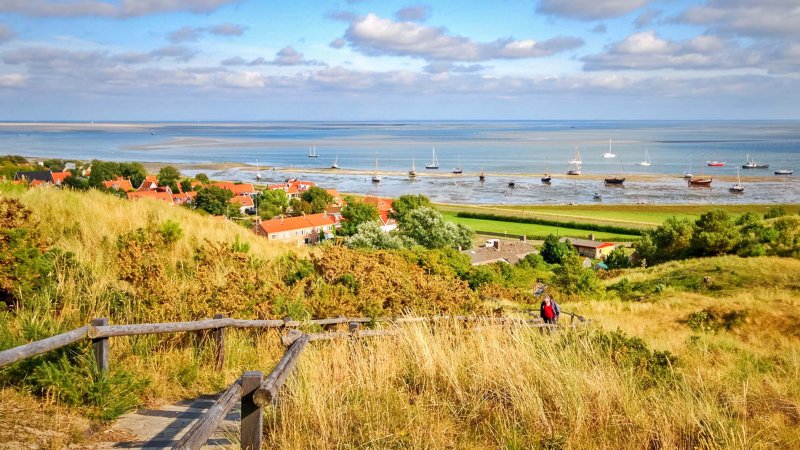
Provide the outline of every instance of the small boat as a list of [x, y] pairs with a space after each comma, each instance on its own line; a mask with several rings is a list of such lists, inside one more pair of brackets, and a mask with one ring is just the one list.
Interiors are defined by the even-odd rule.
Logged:
[[686, 179], [690, 179], [693, 177], [692, 170], [692, 163], [690, 159], [690, 166], [688, 170], [683, 172], [683, 178]]
[[647, 147], [645, 147], [645, 159], [637, 164], [639, 166], [647, 167], [651, 166], [651, 161], [649, 153]]
[[581, 156], [579, 152], [578, 146], [575, 146], [575, 154], [571, 160], [567, 163], [578, 165], [582, 164]]
[[609, 141], [609, 147], [608, 151], [603, 153], [602, 157], [605, 158], [615, 158], [616, 156], [612, 151], [612, 142], [610, 138]]
[[550, 183], [552, 179], [552, 177], [549, 173], [545, 173], [541, 180], [542, 183]]
[[314, 147], [313, 145], [309, 150], [308, 158], [318, 158], [319, 155], [317, 154], [315, 145]]
[[706, 161], [707, 166], [712, 167], [721, 167], [725, 166], [726, 162], [714, 161]]
[[743, 193], [744, 189], [744, 188], [741, 184], [739, 170], [737, 167], [737, 183], [729, 188], [729, 191], [733, 193]]
[[482, 167], [481, 172], [479, 175], [479, 180], [481, 181], [485, 181], [485, 176], [483, 168]]
[[779, 169], [774, 172], [776, 176], [777, 175], [792, 175], [794, 171], [792, 170], [794, 169]]
[[460, 153], [458, 156], [458, 161], [457, 165], [452, 171], [453, 174], [462, 174], [463, 172], [460, 162]]
[[415, 178], [417, 175], [417, 171], [415, 167], [415, 160], [412, 156], [412, 166], [408, 173], [409, 178]]
[[769, 164], [760, 164], [754, 160], [749, 159], [749, 153], [746, 157], [746, 163], [741, 166], [744, 169], [765, 169], [769, 168]]
[[372, 177], [372, 183], [376, 184], [381, 182], [381, 178], [378, 172], [378, 159], [376, 154], [375, 168], [375, 172], [373, 176]]
[[439, 169], [439, 164], [435, 154], [435, 148], [432, 147], [432, 158], [431, 162], [427, 163], [425, 166], [426, 169], [429, 169], [434, 170]]
[[688, 185], [691, 186], [707, 187], [711, 185], [712, 181], [712, 178], [708, 178], [702, 177], [704, 178], [692, 178], [688, 179]]
[[510, 181], [509, 183], [508, 181], [508, 187], [513, 188], [515, 187], [515, 183], [514, 181]]
[[598, 201], [602, 200], [602, 197], [600, 193], [595, 192], [593, 197], [594, 199], [594, 200]]
[[581, 175], [581, 171], [580, 167], [576, 167], [576, 168], [568, 170], [566, 173], [567, 175], [571, 175], [576, 176]]
[[257, 165], [257, 170], [255, 178], [259, 181], [262, 179], [262, 176], [260, 172], [260, 167], [258, 162], [257, 160], [256, 167]]
[[610, 178], [604, 178], [605, 184], [614, 185], [623, 185], [625, 178], [623, 177], [614, 177]]
[[339, 169], [340, 167], [338, 163], [339, 154], [337, 153], [336, 159], [335, 160], [331, 166], [331, 169]]

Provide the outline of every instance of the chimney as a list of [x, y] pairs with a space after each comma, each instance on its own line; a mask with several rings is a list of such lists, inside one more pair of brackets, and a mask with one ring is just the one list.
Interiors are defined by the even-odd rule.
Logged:
[[522, 235], [520, 238], [520, 241], [523, 242], [527, 242], [527, 238], [526, 235]]
[[595, 235], [594, 233], [590, 233], [589, 236], [589, 240], [590, 240], [594, 241], [595, 239]]
[[498, 238], [494, 243], [494, 248], [499, 250], [501, 245], [501, 242]]

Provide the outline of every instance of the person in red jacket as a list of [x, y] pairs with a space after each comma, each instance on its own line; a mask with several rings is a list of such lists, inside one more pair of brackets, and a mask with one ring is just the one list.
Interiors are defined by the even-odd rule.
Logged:
[[545, 295], [544, 299], [540, 306], [540, 312], [541, 316], [545, 323], [552, 324], [556, 324], [558, 320], [560, 313], [560, 309], [556, 302], [549, 295]]

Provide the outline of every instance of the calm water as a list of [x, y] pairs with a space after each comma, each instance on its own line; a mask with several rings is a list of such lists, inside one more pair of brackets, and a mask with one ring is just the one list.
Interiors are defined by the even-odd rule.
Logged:
[[[406, 193], [423, 193], [438, 201], [458, 203], [513, 203], [517, 204], [591, 202], [594, 191], [603, 194], [603, 202], [626, 203], [763, 203], [800, 201], [800, 181], [795, 177], [776, 177], [772, 172], [779, 168], [796, 168], [800, 176], [800, 122], [559, 121], [506, 121], [498, 122], [382, 122], [378, 123], [306, 122], [214, 124], [177, 124], [163, 123], [137, 127], [107, 129], [89, 124], [58, 129], [22, 126], [0, 128], [0, 152], [42, 157], [184, 163], [231, 162], [276, 167], [262, 172], [268, 180], [279, 181], [288, 176], [300, 176], [346, 192], [371, 193], [394, 196]], [[653, 174], [662, 176], [645, 182], [626, 182], [626, 188], [607, 188], [600, 181], [583, 178], [554, 180], [551, 186], [543, 186], [537, 178], [547, 168], [554, 173], [565, 173], [576, 146], [580, 148], [584, 175], [625, 174]], [[327, 169], [337, 156], [342, 169], [374, 170], [377, 157], [381, 171], [407, 172], [414, 158], [419, 172], [429, 174], [423, 167], [431, 158], [431, 148], [435, 146], [442, 176], [422, 177], [412, 182], [402, 175], [383, 175], [384, 181], [376, 188], [364, 174], [302, 173], [304, 169]], [[679, 175], [688, 169], [697, 174], [732, 176], [748, 156], [771, 167], [767, 170], [743, 170], [744, 195], [731, 195], [726, 188], [732, 183], [716, 180], [712, 189], [689, 189]], [[232, 169], [221, 171], [205, 170], [213, 177], [252, 182], [253, 171]], [[465, 174], [460, 178], [445, 176], [460, 162]], [[726, 168], [706, 168], [705, 160], [727, 161]], [[653, 165], [644, 168], [634, 164], [645, 158], [645, 147], [649, 152]], [[482, 169], [491, 174], [482, 186], [475, 175]], [[600, 155], [609, 149], [609, 139], [617, 159], [605, 159]], [[749, 175], [768, 178], [758, 183], [746, 184]], [[307, 158], [311, 145], [315, 145], [319, 158]], [[509, 179], [516, 181], [516, 189], [507, 188]]]

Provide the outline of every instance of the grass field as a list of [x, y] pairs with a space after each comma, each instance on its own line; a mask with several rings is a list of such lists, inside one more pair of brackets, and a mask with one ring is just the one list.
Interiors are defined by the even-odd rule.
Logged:
[[[554, 206], [550, 205], [544, 206], [533, 205], [513, 206], [506, 205], [498, 206], [436, 205], [440, 211], [450, 213], [461, 211], [478, 212], [558, 220], [583, 222], [597, 224], [625, 225], [630, 227], [649, 228], [659, 225], [666, 219], [673, 216], [681, 218], [697, 219], [703, 213], [713, 209], [722, 209], [733, 215], [738, 215], [750, 211], [763, 214], [771, 205], [600, 205]], [[787, 211], [795, 213], [800, 212], [800, 205], [782, 205]]]
[[592, 232], [597, 239], [619, 241], [631, 241], [638, 240], [640, 236], [574, 229], [552, 226], [477, 219], [457, 217], [455, 212], [443, 212], [445, 219], [452, 222], [465, 225], [477, 232], [482, 231], [496, 233], [506, 233], [514, 235], [541, 236], [543, 237], [552, 234], [559, 236], [563, 236], [579, 238], [587, 238]]

